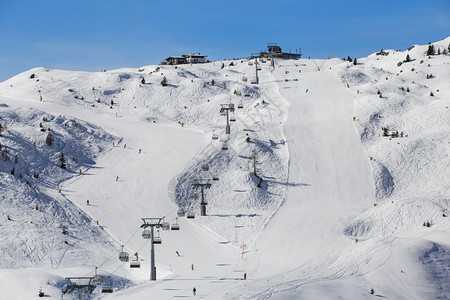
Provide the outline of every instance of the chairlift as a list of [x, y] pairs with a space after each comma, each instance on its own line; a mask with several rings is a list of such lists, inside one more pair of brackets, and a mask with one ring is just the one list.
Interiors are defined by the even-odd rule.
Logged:
[[216, 134], [215, 133], [213, 129], [213, 133], [212, 138], [213, 140], [217, 140], [218, 139], [218, 135]]
[[243, 82], [247, 82], [248, 78], [247, 80], [247, 77], [243, 77], [242, 80]]
[[242, 100], [241, 100], [238, 105], [239, 106], [237, 106], [239, 110], [239, 108], [242, 109], [243, 108], [243, 104]]
[[167, 222], [163, 222], [161, 225], [162, 230], [170, 230], [170, 224]]
[[162, 240], [159, 234], [159, 230], [158, 229], [157, 234], [153, 239], [153, 244], [161, 244], [162, 242]]
[[252, 61], [248, 61], [248, 65], [253, 65], [253, 62]]
[[142, 232], [142, 237], [145, 239], [149, 239], [151, 238], [151, 234], [150, 230], [146, 229]]
[[209, 166], [207, 164], [203, 164], [205, 165], [202, 165], [202, 170], [204, 171], [208, 171], [209, 170]]
[[226, 116], [226, 111], [225, 110], [221, 112], [220, 113], [221, 116]]
[[219, 179], [218, 174], [217, 176], [216, 174], [212, 176], [212, 180], [214, 181], [218, 181]]
[[237, 121], [236, 120], [236, 117], [234, 115], [230, 117], [230, 121], [233, 122]]
[[134, 256], [136, 256], [136, 260], [134, 260], [130, 261], [130, 268], [140, 268], [140, 263], [138, 255], [138, 253], [135, 253]]
[[178, 218], [176, 218], [176, 222], [171, 225], [171, 230], [180, 230], [180, 225], [178, 223]]
[[177, 213], [178, 217], [184, 217], [185, 215], [185, 211], [183, 209], [179, 209]]
[[122, 249], [119, 255], [119, 260], [124, 262], [128, 262], [129, 260], [129, 256], [128, 252], [123, 251], [124, 245], [122, 245]]
[[243, 95], [246, 97], [250, 97], [250, 92], [249, 94], [248, 92]]
[[109, 285], [103, 286], [102, 287], [102, 293], [113, 293], [113, 289], [112, 285], [111, 278], [112, 277], [108, 276], [109, 280]]
[[187, 218], [190, 219], [194, 219], [195, 217], [195, 213], [191, 212], [190, 211], [187, 215]]
[[257, 84], [256, 77], [252, 77], [251, 82], [251, 84]]
[[261, 70], [261, 65], [259, 64], [258, 63], [257, 68], [258, 71]]
[[96, 266], [95, 271], [95, 275], [93, 276], [93, 280], [92, 280], [93, 282], [98, 284], [103, 282], [103, 279], [102, 275], [98, 275], [97, 273], [97, 269], [98, 269]]
[[228, 150], [229, 149], [227, 144], [223, 144], [222, 146], [222, 150]]

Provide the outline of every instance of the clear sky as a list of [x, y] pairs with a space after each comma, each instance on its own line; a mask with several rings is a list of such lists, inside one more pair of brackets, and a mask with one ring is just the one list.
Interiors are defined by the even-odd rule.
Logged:
[[28, 69], [40, 66], [50, 68], [93, 71], [123, 67], [138, 67], [150, 64], [157, 64], [168, 56], [189, 53], [202, 53], [212, 60], [247, 56], [252, 52], [264, 50], [268, 42], [276, 42], [286, 52], [301, 47], [304, 57], [326, 58], [332, 55], [336, 57], [363, 57], [381, 49], [404, 49], [414, 44], [424, 44], [447, 38], [450, 34], [450, 0], [379, 0], [375, 1], [363, 0], [277, 0], [267, 1], [239, 0], [205, 1], [173, 0], [169, 1], [155, 0], [0, 0], [0, 82]]

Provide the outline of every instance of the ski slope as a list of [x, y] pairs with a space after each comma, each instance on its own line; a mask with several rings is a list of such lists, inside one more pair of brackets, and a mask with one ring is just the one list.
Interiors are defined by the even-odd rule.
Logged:
[[[374, 55], [359, 59], [357, 65], [339, 59], [317, 60], [276, 60], [274, 69], [267, 63], [261, 63], [260, 85], [249, 84], [256, 68], [245, 60], [217, 62], [202, 65], [156, 66], [91, 73], [36, 68], [0, 83], [0, 121], [8, 127], [0, 142], [9, 149], [10, 157], [1, 167], [5, 238], [0, 249], [6, 258], [1, 265], [0, 278], [7, 284], [0, 299], [31, 299], [41, 287], [50, 298], [60, 299], [66, 276], [93, 276], [95, 268], [114, 286], [114, 294], [102, 294], [98, 287], [91, 296], [97, 299], [172, 299], [192, 296], [192, 288], [197, 287], [197, 297], [208, 299], [368, 299], [375, 296], [397, 299], [445, 299], [450, 293], [448, 274], [449, 230], [448, 212], [449, 200], [450, 83], [446, 80], [450, 72], [448, 55], [425, 56], [427, 46], [416, 46], [406, 51], [385, 50], [388, 55]], [[176, 222], [178, 208], [197, 213], [195, 219], [178, 218], [181, 231], [159, 231], [163, 243], [156, 246], [157, 282], [150, 282], [150, 244], [141, 237], [142, 217], [160, 217], [171, 223]], [[199, 193], [191, 188], [196, 179], [219, 177], [206, 192], [208, 217], [199, 217]], [[236, 108], [229, 137], [224, 131], [226, 120], [219, 114], [220, 104], [242, 103], [243, 108]], [[122, 244], [132, 257], [137, 252], [142, 268], [134, 269], [117, 259]], [[47, 146], [39, 123], [44, 115], [50, 118], [45, 124], [58, 139], [54, 146]], [[67, 171], [57, 167], [56, 162], [62, 150], [69, 159]], [[257, 154], [257, 172], [263, 180], [259, 188], [252, 157], [255, 150]], [[24, 174], [23, 179], [9, 173], [13, 165]], [[449, 38], [433, 44], [444, 49], [450, 42]], [[405, 132], [401, 139], [390, 136], [394, 131]], [[61, 235], [61, 225], [67, 226], [70, 235]], [[170, 82], [166, 88], [159, 84], [164, 76]], [[389, 126], [389, 136], [382, 136], [384, 126]], [[33, 179], [31, 174], [38, 170], [41, 178]], [[412, 62], [403, 62], [407, 53], [412, 57]], [[16, 164], [12, 158], [17, 152], [20, 159]], [[44, 211], [33, 208], [37, 205], [47, 207]], [[213, 130], [220, 138], [211, 140]], [[35, 157], [49, 157], [36, 163]], [[432, 227], [421, 226], [428, 221]], [[209, 171], [201, 169], [207, 163]]]

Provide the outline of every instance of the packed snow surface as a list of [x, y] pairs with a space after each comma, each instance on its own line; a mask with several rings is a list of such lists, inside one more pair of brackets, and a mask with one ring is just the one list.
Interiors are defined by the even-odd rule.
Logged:
[[[1, 255], [1, 299], [33, 299], [41, 289], [51, 299], [72, 299], [78, 299], [78, 291], [69, 289], [68, 277], [91, 277], [102, 274], [104, 281], [88, 295], [85, 289], [83, 299], [174, 299], [180, 297], [200, 297], [208, 299], [370, 299], [375, 296], [391, 299], [448, 299], [450, 295], [449, 275], [450, 227], [448, 213], [450, 201], [450, 59], [448, 38], [433, 44], [436, 55], [426, 55], [429, 45], [412, 47], [405, 51], [384, 50], [353, 62], [340, 59], [315, 60], [311, 59], [289, 60], [259, 60], [259, 84], [254, 84], [255, 60], [231, 60], [196, 65], [156, 66], [91, 73], [35, 68], [0, 83], [0, 140], [2, 156], [0, 161]], [[157, 281], [150, 281], [150, 241], [141, 237], [143, 218], [164, 218], [164, 222], [180, 225], [180, 230], [154, 230], [163, 243], [155, 245]], [[130, 263], [118, 260], [122, 245], [132, 260], [140, 262], [140, 268], [130, 268]], [[232, 104], [235, 111], [229, 110], [230, 135], [226, 133], [227, 116], [219, 112]], [[195, 214], [195, 219], [177, 215], [179, 210]], [[202, 196], [205, 201], [207, 216], [200, 216]], [[100, 292], [105, 286], [114, 288], [112, 294]], [[89, 283], [80, 279], [72, 279], [78, 285]], [[167, 87], [161, 84], [165, 76]]]

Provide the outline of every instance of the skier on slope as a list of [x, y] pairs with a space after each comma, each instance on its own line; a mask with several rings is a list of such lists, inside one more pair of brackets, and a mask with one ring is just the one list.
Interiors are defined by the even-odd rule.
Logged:
[[193, 290], [193, 294], [195, 297], [196, 293], [196, 288], [194, 286]]
[[247, 275], [248, 274], [244, 273], [244, 280], [246, 280]]

